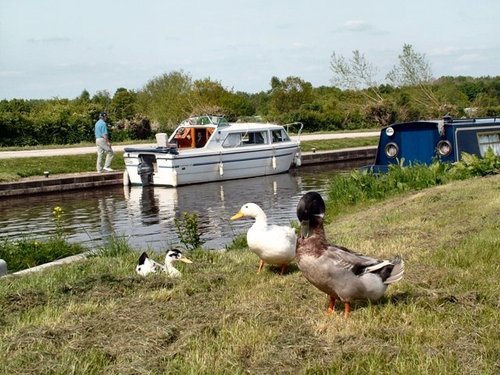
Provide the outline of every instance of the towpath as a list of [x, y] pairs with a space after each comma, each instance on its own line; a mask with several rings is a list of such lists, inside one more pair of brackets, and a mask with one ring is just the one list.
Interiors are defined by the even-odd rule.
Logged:
[[[40, 149], [32, 150], [10, 151], [0, 151], [0, 159], [19, 158], [51, 156], [70, 155], [76, 155], [87, 154], [96, 152], [95, 146], [87, 146], [85, 147], [72, 147], [56, 149]], [[336, 139], [348, 138], [371, 137], [375, 137], [379, 136], [379, 131], [370, 131], [368, 132], [355, 132], [343, 133], [321, 134], [304, 134], [299, 137], [301, 141]], [[123, 151], [125, 147], [130, 147], [133, 145], [112, 145], [114, 152], [119, 152]], [[155, 144], [141, 144], [142, 147], [153, 146]], [[292, 139], [297, 140], [298, 136], [291, 136]]]

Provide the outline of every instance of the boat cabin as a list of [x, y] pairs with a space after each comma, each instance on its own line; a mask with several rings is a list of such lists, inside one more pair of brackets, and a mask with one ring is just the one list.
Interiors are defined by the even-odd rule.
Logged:
[[219, 127], [229, 126], [229, 124], [224, 117], [205, 115], [207, 116], [192, 117], [185, 120], [180, 124], [171, 138], [171, 142], [174, 140], [178, 148], [203, 148], [215, 130]]

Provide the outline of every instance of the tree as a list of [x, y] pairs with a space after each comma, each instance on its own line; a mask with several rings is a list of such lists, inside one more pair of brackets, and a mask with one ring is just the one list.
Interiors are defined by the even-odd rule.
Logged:
[[440, 107], [440, 104], [438, 100], [431, 90], [430, 85], [434, 79], [432, 73], [430, 64], [426, 59], [425, 55], [414, 51], [412, 46], [409, 44], [404, 44], [402, 53], [398, 55], [399, 63], [393, 67], [391, 71], [386, 75], [386, 79], [393, 85], [397, 87], [401, 87], [414, 86], [419, 88], [422, 95], [423, 96], [415, 98], [423, 105], [430, 104], [434, 106]]
[[150, 80], [138, 94], [138, 107], [139, 111], [147, 115], [154, 122], [161, 127], [165, 127], [167, 130], [172, 129], [181, 121], [190, 115], [194, 106], [192, 90], [193, 84], [190, 76], [181, 71], [173, 71]]
[[100, 111], [108, 111], [109, 107], [111, 103], [111, 98], [110, 93], [106, 90], [101, 90], [103, 91], [98, 91], [92, 98], [92, 102], [100, 107]]
[[[330, 64], [330, 68], [334, 75], [332, 79], [333, 84], [345, 89], [361, 91], [366, 98], [375, 103], [382, 101], [383, 99], [378, 89], [378, 84], [375, 79], [376, 74], [378, 69], [366, 60], [365, 56], [357, 50], [353, 50], [353, 56], [350, 60], [346, 60], [343, 56], [337, 56], [335, 52], [332, 53]], [[362, 89], [369, 89], [367, 91]]]
[[299, 110], [302, 105], [311, 102], [313, 99], [313, 89], [311, 83], [305, 81], [297, 77], [293, 77], [289, 76], [284, 80], [278, 80], [274, 76], [271, 81], [272, 90], [270, 96], [270, 108], [271, 112], [280, 113], [284, 113]]
[[409, 44], [404, 44], [402, 53], [398, 55], [399, 63], [393, 67], [391, 71], [386, 75], [386, 79], [393, 85], [397, 87], [408, 86], [416, 86], [430, 83], [433, 79], [431, 68], [429, 63], [426, 59], [425, 55], [414, 51], [412, 46]]
[[117, 120], [129, 119], [133, 117], [136, 112], [135, 103], [136, 105], [136, 94], [124, 88], [118, 88], [115, 93], [111, 102], [110, 109], [113, 114], [113, 117]]
[[90, 94], [85, 88], [77, 99], [78, 101], [87, 103], [90, 102]]

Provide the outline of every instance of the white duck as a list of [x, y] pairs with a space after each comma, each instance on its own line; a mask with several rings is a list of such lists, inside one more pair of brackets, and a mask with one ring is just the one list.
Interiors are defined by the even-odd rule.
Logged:
[[371, 301], [375, 301], [381, 298], [386, 290], [388, 285], [402, 279], [404, 272], [404, 261], [398, 256], [392, 260], [379, 260], [353, 252], [346, 248], [328, 243], [326, 239], [323, 224], [325, 209], [325, 204], [320, 194], [316, 192], [308, 192], [300, 200], [297, 207], [297, 215], [302, 227], [302, 234], [297, 242], [296, 259], [299, 268], [307, 280], [320, 290], [329, 295], [328, 313], [333, 313], [336, 299], [339, 298], [344, 302], [345, 316], [348, 317], [350, 312], [350, 301], [357, 299], [367, 299]]
[[167, 252], [165, 259], [164, 271], [169, 275], [167, 276], [174, 277], [179, 277], [181, 276], [181, 272], [176, 269], [173, 265], [174, 262], [179, 261], [190, 264], [192, 261], [183, 255], [181, 251], [177, 249], [172, 249]]
[[139, 275], [144, 276], [145, 276], [151, 273], [155, 273], [158, 271], [165, 270], [165, 266], [158, 263], [150, 258], [149, 257], [146, 252], [143, 252], [139, 258], [138, 263], [136, 267], [136, 271]]
[[165, 258], [165, 264], [163, 265], [149, 258], [146, 252], [143, 252], [139, 258], [138, 263], [136, 267], [136, 271], [139, 275], [143, 276], [160, 271], [166, 272], [168, 276], [173, 277], [178, 277], [182, 274], [172, 265], [176, 261], [181, 261], [187, 263], [191, 263], [193, 262], [183, 255], [182, 252], [176, 249], [172, 249], [167, 251]]
[[255, 219], [254, 223], [247, 233], [247, 242], [249, 249], [257, 255], [260, 259], [258, 273], [260, 273], [265, 263], [281, 266], [281, 274], [283, 274], [288, 264], [294, 259], [297, 237], [294, 229], [288, 226], [268, 225], [267, 221], [267, 217], [263, 210], [255, 203], [246, 203], [241, 208], [238, 213], [232, 216], [230, 220], [236, 220], [245, 217], [251, 217]]

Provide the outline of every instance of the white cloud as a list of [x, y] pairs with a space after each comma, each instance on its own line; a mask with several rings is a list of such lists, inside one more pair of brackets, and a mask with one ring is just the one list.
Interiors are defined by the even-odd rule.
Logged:
[[46, 38], [31, 38], [27, 39], [27, 42], [37, 44], [45, 44], [62, 43], [66, 43], [71, 42], [71, 39], [66, 37], [48, 37]]
[[369, 31], [374, 30], [374, 27], [370, 24], [362, 20], [349, 20], [343, 24], [343, 29], [350, 31], [358, 32], [363, 31]]

